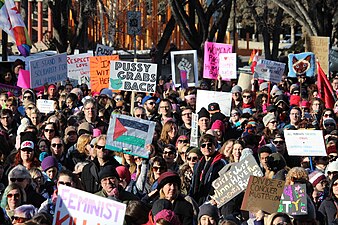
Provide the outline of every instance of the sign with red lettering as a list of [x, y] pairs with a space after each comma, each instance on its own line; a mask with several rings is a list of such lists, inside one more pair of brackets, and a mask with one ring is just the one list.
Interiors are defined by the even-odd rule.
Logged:
[[92, 194], [67, 186], [63, 185], [59, 185], [58, 190], [58, 194], [53, 222], [53, 225], [67, 225], [71, 224], [86, 225], [84, 224], [93, 225], [108, 225], [112, 224], [117, 225], [123, 225], [124, 221], [126, 206], [125, 204], [109, 199]]
[[68, 72], [68, 77], [73, 84], [74, 85], [80, 84], [81, 85], [83, 83], [87, 84], [90, 89], [90, 69], [89, 58], [94, 55], [91, 53], [82, 53], [84, 54], [71, 55], [67, 56]]
[[108, 88], [109, 84], [110, 68], [110, 61], [115, 60], [119, 60], [119, 56], [117, 55], [112, 55], [110, 56], [100, 56], [90, 57], [90, 78], [91, 88], [92, 92], [100, 92], [100, 90], [104, 88]]

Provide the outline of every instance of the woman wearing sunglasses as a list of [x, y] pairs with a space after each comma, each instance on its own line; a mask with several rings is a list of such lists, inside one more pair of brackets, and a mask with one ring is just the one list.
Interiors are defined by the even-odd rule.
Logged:
[[14, 209], [18, 207], [26, 202], [26, 194], [22, 187], [16, 183], [11, 183], [13, 184], [8, 185], [4, 192], [4, 193], [1, 200], [1, 208], [5, 210], [8, 218], [11, 218], [13, 215], [14, 217]]

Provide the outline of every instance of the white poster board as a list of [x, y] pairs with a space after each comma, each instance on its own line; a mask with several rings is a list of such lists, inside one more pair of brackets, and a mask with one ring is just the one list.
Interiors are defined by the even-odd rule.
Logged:
[[123, 225], [124, 221], [125, 213], [126, 209], [126, 205], [122, 203], [106, 198], [102, 197], [86, 192], [68, 186], [62, 185], [58, 185], [58, 194], [53, 221], [53, 225], [64, 225], [75, 224], [75, 220], [77, 224], [102, 224], [100, 225], [110, 224]]
[[211, 91], [201, 90], [197, 90], [196, 107], [196, 112], [198, 113], [203, 106], [207, 109], [209, 104], [214, 102], [219, 104], [221, 112], [222, 113], [227, 116], [231, 116], [230, 115], [232, 100], [232, 94], [228, 92], [221, 92]]
[[63, 81], [67, 79], [67, 54], [65, 53], [61, 53], [63, 54], [58, 54], [53, 56], [41, 58], [35, 60], [31, 60], [30, 63], [31, 84], [31, 88], [35, 88], [43, 86], [47, 83], [50, 84]]
[[219, 56], [219, 73], [222, 77], [222, 81], [223, 80], [237, 79], [237, 54], [235, 53], [220, 53]]
[[42, 113], [47, 113], [54, 112], [54, 102], [53, 100], [39, 99], [37, 101], [37, 106], [38, 110]]
[[67, 56], [68, 72], [68, 77], [71, 81], [75, 80], [76, 86], [77, 84], [81, 85], [83, 83], [87, 84], [89, 89], [90, 89], [90, 67], [89, 58], [94, 55], [90, 53], [82, 53], [84, 54], [72, 55]]
[[113, 47], [106, 46], [101, 44], [97, 44], [95, 52], [95, 56], [111, 55], [113, 55], [114, 49]]
[[255, 68], [254, 77], [257, 78], [262, 79], [266, 81], [270, 81], [274, 83], [278, 83], [281, 82], [282, 76], [285, 70], [286, 65], [287, 64], [274, 61], [262, 59], [260, 59], [257, 64]]
[[118, 61], [110, 61], [110, 71], [109, 88], [115, 90], [133, 91], [142, 92], [155, 93], [156, 89], [157, 69], [157, 64], [147, 63], [134, 62]]
[[325, 156], [327, 155], [324, 141], [323, 134], [321, 130], [284, 130], [285, 139], [288, 153], [291, 156]]
[[190, 142], [190, 146], [194, 147], [198, 147], [199, 143], [197, 142], [199, 142], [198, 137], [198, 114], [196, 113], [192, 113], [192, 123], [191, 127]]

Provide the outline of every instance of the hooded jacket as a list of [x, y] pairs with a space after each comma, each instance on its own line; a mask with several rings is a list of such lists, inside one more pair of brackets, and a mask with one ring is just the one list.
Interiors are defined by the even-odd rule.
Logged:
[[329, 225], [338, 223], [338, 219], [336, 219], [337, 210], [338, 202], [338, 198], [336, 197], [335, 196], [333, 192], [333, 185], [338, 179], [338, 175], [335, 175], [335, 177], [334, 175], [330, 184], [329, 191], [329, 197], [323, 201], [319, 208], [318, 217], [317, 221], [321, 221], [321, 224]]

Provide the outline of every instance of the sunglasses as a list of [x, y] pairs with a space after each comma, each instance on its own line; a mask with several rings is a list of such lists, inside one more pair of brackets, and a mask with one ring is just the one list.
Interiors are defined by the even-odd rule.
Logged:
[[240, 114], [237, 113], [232, 113], [231, 116], [236, 116]]
[[324, 114], [324, 117], [332, 117], [333, 114]]
[[96, 148], [100, 150], [104, 149], [105, 147], [106, 146], [96, 145]]
[[273, 141], [273, 142], [275, 145], [280, 144], [280, 145], [285, 143], [285, 141]]
[[149, 102], [146, 104], [153, 105], [156, 103], [154, 102]]
[[13, 182], [22, 182], [26, 179], [24, 178], [10, 178], [10, 181]]
[[23, 96], [23, 99], [29, 99], [33, 97], [30, 96]]
[[142, 117], [146, 115], [144, 114], [135, 114], [135, 117], [141, 118]]
[[213, 143], [209, 142], [207, 143], [205, 143], [201, 144], [201, 147], [204, 148], [208, 147], [209, 148], [213, 146]]
[[178, 143], [189, 143], [189, 141], [187, 140], [178, 140]]
[[12, 221], [14, 221], [14, 220], [18, 222], [19, 223], [23, 223], [29, 219], [21, 217], [15, 216], [11, 217]]
[[251, 98], [251, 95], [243, 95], [243, 98]]
[[172, 151], [163, 151], [163, 154], [172, 155], [175, 153]]
[[331, 123], [327, 123], [329, 124], [323, 124], [326, 126], [335, 126], [335, 124]]
[[120, 98], [115, 98], [116, 101], [122, 101], [124, 99]]
[[331, 184], [333, 185], [331, 186], [335, 187], [338, 186], [338, 183]]
[[187, 157], [187, 160], [190, 161], [197, 161], [198, 159], [199, 158], [195, 156], [193, 157]]
[[51, 133], [55, 131], [54, 129], [44, 129], [45, 132], [47, 132]]
[[33, 149], [28, 148], [24, 148], [20, 150], [23, 152], [31, 153], [33, 150]]
[[50, 145], [55, 148], [55, 147], [60, 148], [62, 147], [62, 144], [58, 144], [54, 143]]
[[155, 171], [159, 171], [164, 170], [164, 167], [155, 166], [154, 165], [152, 169]]
[[338, 174], [338, 171], [331, 171], [333, 172], [329, 171], [328, 170], [328, 175], [333, 175], [333, 176], [337, 174]]
[[12, 198], [12, 197], [16, 198], [16, 199], [20, 197], [20, 194], [16, 193], [18, 194], [11, 194], [11, 193], [7, 195], [7, 198]]
[[58, 181], [58, 184], [69, 186], [71, 186], [71, 182], [68, 182]]

